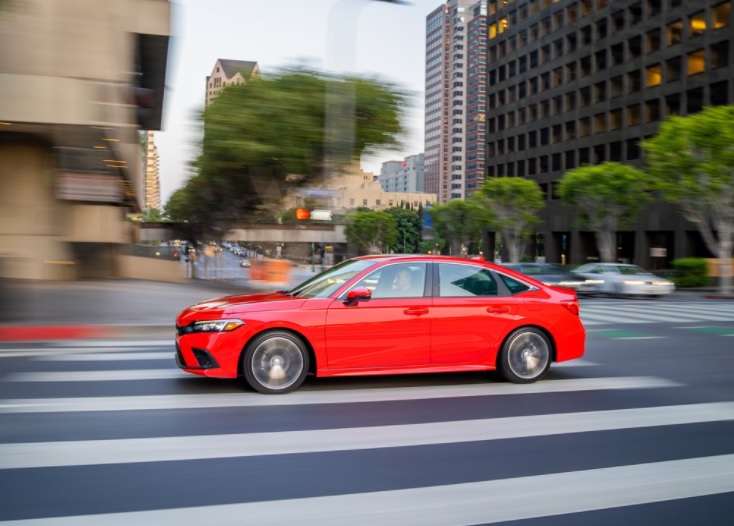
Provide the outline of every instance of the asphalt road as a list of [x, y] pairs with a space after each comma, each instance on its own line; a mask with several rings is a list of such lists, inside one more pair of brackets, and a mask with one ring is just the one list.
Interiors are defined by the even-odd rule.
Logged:
[[374, 378], [309, 379], [299, 391], [283, 396], [259, 396], [235, 381], [208, 380], [180, 373], [173, 363], [170, 341], [65, 342], [0, 346], [0, 524], [49, 525], [163, 524], [472, 525], [514, 521], [514, 525], [700, 525], [731, 525], [734, 490], [734, 302], [705, 301], [693, 296], [652, 301], [582, 299], [582, 315], [589, 331], [585, 359], [554, 367], [544, 381], [530, 386], [509, 385], [493, 374], [456, 374]]

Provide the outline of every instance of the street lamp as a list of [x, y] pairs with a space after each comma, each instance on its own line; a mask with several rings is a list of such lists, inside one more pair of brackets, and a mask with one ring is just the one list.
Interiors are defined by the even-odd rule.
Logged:
[[[328, 182], [339, 163], [351, 164], [354, 149], [355, 121], [355, 99], [354, 86], [347, 82], [341, 82], [331, 79], [326, 86], [325, 117], [324, 182]], [[327, 68], [350, 72], [354, 63], [356, 24], [359, 12], [353, 9], [349, 11], [339, 10], [340, 6], [346, 9], [363, 6], [367, 1], [381, 2], [398, 5], [412, 5], [408, 2], [403, 0], [341, 0], [332, 7], [329, 17], [327, 34], [331, 37], [327, 43]]]

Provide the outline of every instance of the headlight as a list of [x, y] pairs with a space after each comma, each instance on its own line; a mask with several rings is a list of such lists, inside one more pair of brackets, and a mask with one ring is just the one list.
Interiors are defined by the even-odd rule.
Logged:
[[621, 282], [624, 284], [629, 285], [639, 285], [643, 283], [642, 281], [636, 280], [626, 280]]
[[605, 281], [601, 280], [588, 279], [584, 281], [588, 284], [603, 284], [604, 282]]
[[673, 285], [673, 283], [669, 281], [655, 281], [654, 280], [653, 285], [660, 286], [668, 286]]
[[236, 319], [224, 319], [220, 320], [199, 321], [187, 326], [184, 330], [185, 333], [205, 332], [231, 332], [245, 324], [242, 320]]

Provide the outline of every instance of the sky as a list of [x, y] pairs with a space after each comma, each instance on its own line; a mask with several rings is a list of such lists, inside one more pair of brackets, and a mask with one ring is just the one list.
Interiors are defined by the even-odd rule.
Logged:
[[425, 17], [444, 2], [440, 0], [410, 0], [410, 5], [399, 5], [370, 0], [172, 0], [172, 35], [169, 53], [164, 110], [163, 129], [154, 135], [159, 154], [162, 207], [174, 191], [183, 186], [191, 174], [190, 163], [196, 156], [200, 137], [198, 114], [204, 107], [205, 81], [219, 58], [257, 62], [264, 76], [281, 68], [303, 63], [315, 69], [336, 73], [354, 73], [371, 76], [393, 83], [410, 92], [410, 106], [404, 122], [406, 131], [401, 148], [393, 151], [383, 151], [362, 159], [362, 169], [378, 174], [382, 163], [423, 152], [424, 65], [425, 61]]

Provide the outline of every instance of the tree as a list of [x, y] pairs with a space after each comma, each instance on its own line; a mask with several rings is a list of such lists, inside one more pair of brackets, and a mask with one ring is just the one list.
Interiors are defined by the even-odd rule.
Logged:
[[385, 210], [385, 212], [393, 216], [396, 222], [397, 230], [397, 241], [388, 248], [395, 253], [416, 253], [419, 247], [419, 243], [421, 239], [421, 219], [418, 213], [412, 210], [408, 210], [398, 207], [392, 207]]
[[450, 255], [461, 255], [461, 246], [478, 239], [481, 234], [482, 228], [489, 226], [490, 218], [489, 213], [474, 200], [454, 200], [443, 205], [433, 206], [430, 210], [433, 223], [433, 229], [440, 237], [448, 242]]
[[732, 268], [731, 261], [734, 242], [734, 106], [706, 107], [701, 113], [685, 117], [671, 116], [663, 122], [657, 135], [643, 143], [648, 169], [653, 178], [652, 183], [666, 200], [676, 204], [687, 219], [697, 226], [708, 249], [717, 256], [720, 270], [720, 291], [724, 294], [732, 294]]
[[512, 177], [502, 178], [487, 179], [475, 194], [476, 201], [489, 211], [491, 215], [490, 226], [499, 233], [506, 248], [510, 262], [518, 262], [524, 254], [528, 236], [532, 233], [532, 225], [540, 221], [536, 214], [544, 207], [543, 193], [537, 183], [528, 179]]
[[396, 146], [403, 129], [400, 123], [407, 97], [394, 86], [373, 79], [351, 78], [327, 78], [309, 70], [297, 68], [283, 71], [273, 76], [226, 88], [202, 113], [204, 133], [200, 154], [194, 164], [197, 173], [187, 183], [184, 190], [191, 198], [181, 202], [180, 213], [191, 222], [201, 223], [204, 230], [222, 231], [249, 214], [272, 208], [285, 196], [288, 189], [297, 185], [316, 184], [324, 172], [326, 90], [330, 83], [350, 84], [355, 97], [355, 130], [350, 157], [357, 160], [365, 151]]
[[156, 208], [149, 208], [146, 212], [142, 217], [142, 222], [163, 222], [167, 220], [162, 214], [160, 210]]
[[390, 213], [379, 211], [356, 211], [348, 216], [345, 232], [348, 242], [353, 243], [361, 250], [370, 254], [378, 254], [384, 252], [387, 247], [395, 244], [398, 238], [397, 224], [395, 219]]
[[650, 200], [648, 193], [649, 183], [645, 173], [631, 166], [613, 162], [606, 162], [599, 165], [581, 167], [567, 172], [561, 180], [558, 189], [560, 197], [570, 204], [578, 206], [580, 225], [594, 231], [601, 260], [605, 262], [616, 262], [616, 235], [617, 231], [633, 223], [643, 204]]

